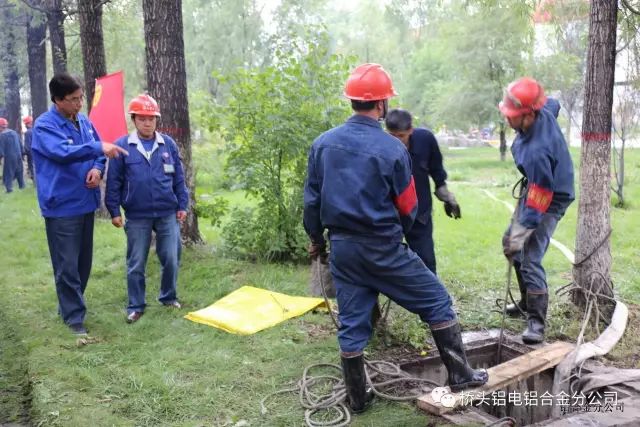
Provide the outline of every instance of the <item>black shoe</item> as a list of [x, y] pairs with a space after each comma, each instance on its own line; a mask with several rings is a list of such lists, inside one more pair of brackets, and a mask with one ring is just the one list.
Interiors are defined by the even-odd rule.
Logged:
[[526, 317], [527, 307], [527, 290], [522, 277], [520, 269], [521, 265], [518, 261], [514, 261], [513, 266], [515, 271], [517, 282], [519, 287], [520, 295], [520, 301], [516, 304], [508, 304], [506, 308], [506, 314], [511, 317]]
[[85, 336], [88, 334], [86, 329], [83, 324], [79, 323], [81, 324], [68, 325], [73, 334], [77, 336]]
[[548, 305], [548, 293], [540, 294], [529, 293], [527, 295], [527, 327], [522, 336], [523, 342], [527, 344], [536, 344], [544, 342], [545, 322]]
[[470, 387], [476, 387], [485, 384], [488, 380], [488, 374], [485, 369], [473, 370], [467, 361], [462, 342], [459, 324], [457, 322], [454, 324], [445, 328], [431, 329], [432, 335], [440, 354], [440, 357], [448, 372], [448, 380], [449, 386], [452, 392], [457, 392]]
[[366, 377], [364, 365], [364, 356], [361, 354], [357, 356], [349, 357], [341, 356], [342, 367], [344, 380], [347, 393], [347, 399], [352, 412], [357, 413], [361, 413], [365, 411], [373, 398], [373, 394], [366, 386]]

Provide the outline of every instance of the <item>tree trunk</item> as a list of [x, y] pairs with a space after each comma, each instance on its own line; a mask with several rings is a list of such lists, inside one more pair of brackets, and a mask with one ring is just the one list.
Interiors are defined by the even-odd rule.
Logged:
[[102, 22], [102, 0], [86, 0], [78, 2], [78, 6], [82, 52], [84, 69], [85, 90], [87, 101], [87, 113], [91, 111], [95, 87], [95, 79], [102, 76], [106, 75], [106, 62], [103, 35]]
[[[85, 0], [78, 2], [79, 21], [85, 85], [85, 93], [87, 101], [87, 114], [89, 114], [93, 105], [96, 78], [107, 75], [102, 22], [102, 0]], [[98, 213], [99, 217], [109, 218], [110, 216], [105, 204], [106, 181], [108, 172], [106, 167], [104, 176], [100, 184], [101, 200], [100, 207]]]
[[32, 116], [34, 120], [41, 114], [47, 111], [48, 100], [48, 96], [46, 76], [46, 20], [44, 16], [38, 12], [32, 11], [27, 19], [27, 38], [28, 68], [30, 87], [30, 94], [32, 109]]
[[[610, 176], [612, 113], [616, 43], [617, 15], [617, 3], [609, 0], [591, 0], [590, 7], [589, 44], [588, 49], [581, 151], [580, 178], [580, 194], [576, 242], [576, 264], [573, 271], [574, 281], [581, 289], [589, 289], [593, 286], [593, 291], [612, 296], [610, 285], [611, 254], [609, 237], [610, 233]], [[585, 305], [585, 292], [574, 292], [572, 296], [575, 304]]]
[[62, 8], [62, 0], [46, 0], [48, 24], [51, 47], [53, 67], [54, 74], [67, 71], [67, 54], [65, 40], [64, 21], [65, 17]]
[[16, 11], [14, 6], [3, 0], [0, 4], [2, 8], [1, 24], [3, 33], [0, 59], [3, 65], [6, 117], [10, 128], [21, 134], [21, 123], [19, 83], [19, 77], [16, 53]]
[[192, 243], [197, 243], [202, 241], [193, 207], [195, 203], [195, 186], [193, 173], [190, 130], [184, 50], [182, 11], [182, 0], [143, 0], [143, 8], [145, 43], [147, 84], [150, 95], [156, 99], [161, 109], [162, 115], [159, 131], [166, 133], [175, 139], [180, 149], [185, 172], [185, 177], [192, 205], [182, 230], [185, 241]]
[[504, 122], [500, 122], [500, 129], [499, 133], [500, 137], [500, 148], [499, 146], [500, 154], [500, 159], [501, 161], [505, 161], [506, 157], [507, 145], [506, 139], [505, 124]]
[[568, 147], [572, 146], [571, 145], [571, 128], [573, 113], [573, 107], [569, 105], [570, 106], [565, 106], [566, 111], [567, 109], [567, 114], [568, 118], [565, 133], [565, 140]]

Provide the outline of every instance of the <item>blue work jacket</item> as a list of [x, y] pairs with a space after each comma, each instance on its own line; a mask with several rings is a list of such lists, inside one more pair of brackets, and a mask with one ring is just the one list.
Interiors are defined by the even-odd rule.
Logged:
[[24, 153], [28, 155], [31, 155], [32, 137], [32, 128], [27, 128], [27, 129], [24, 135]]
[[6, 129], [0, 133], [0, 156], [3, 156], [5, 162], [11, 162], [16, 163], [22, 161], [22, 148], [19, 135], [14, 130], [10, 129]]
[[331, 240], [402, 242], [403, 233], [410, 229], [417, 211], [417, 204], [414, 181], [411, 172], [411, 161], [407, 150], [398, 139], [384, 132], [378, 121], [363, 115], [355, 114], [346, 123], [322, 134], [313, 142], [308, 159], [308, 172], [304, 190], [304, 224], [306, 232], [314, 243], [324, 242], [323, 231], [327, 227]]
[[136, 132], [118, 139], [115, 143], [129, 152], [129, 156], [122, 156], [109, 160], [109, 167], [105, 200], [106, 206], [112, 218], [121, 216], [120, 207], [124, 208], [126, 217], [132, 219], [157, 218], [174, 214], [180, 210], [187, 211], [189, 204], [189, 197], [185, 182], [183, 168], [175, 141], [167, 135], [155, 131], [155, 141], [151, 152], [147, 153]]
[[443, 159], [436, 138], [430, 130], [423, 128], [415, 128], [412, 133], [409, 139], [409, 151], [412, 162], [412, 171], [415, 181], [416, 192], [418, 200], [418, 208], [416, 221], [425, 224], [432, 211], [432, 200], [429, 176], [433, 179], [436, 189], [446, 183], [447, 175], [443, 165]]
[[518, 132], [512, 145], [511, 150], [515, 163], [518, 169], [526, 179], [527, 183], [526, 191], [517, 221], [526, 228], [536, 228], [542, 219], [542, 215], [546, 213], [562, 215], [575, 198], [573, 165], [567, 145], [556, 119], [560, 108], [558, 101], [552, 98], [548, 98], [547, 102], [539, 112], [532, 126], [524, 133]]
[[87, 117], [81, 113], [76, 116], [77, 126], [58, 112], [54, 104], [49, 110], [38, 117], [33, 128], [32, 143], [31, 147], [36, 175], [38, 199], [43, 217], [64, 217], [84, 214], [97, 210], [100, 202], [100, 188], [90, 189], [86, 187], [86, 176], [93, 167], [103, 173], [106, 161], [98, 133]]

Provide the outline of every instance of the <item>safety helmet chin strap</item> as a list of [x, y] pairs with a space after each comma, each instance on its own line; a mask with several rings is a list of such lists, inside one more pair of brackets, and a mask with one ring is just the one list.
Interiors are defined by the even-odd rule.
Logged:
[[379, 122], [383, 122], [386, 117], [388, 110], [388, 99], [384, 99], [383, 101], [382, 99], [383, 105], [383, 110], [382, 114], [378, 119]]

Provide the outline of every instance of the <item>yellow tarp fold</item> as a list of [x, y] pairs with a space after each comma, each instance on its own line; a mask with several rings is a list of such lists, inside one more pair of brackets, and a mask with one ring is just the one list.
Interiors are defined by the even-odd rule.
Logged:
[[243, 286], [204, 309], [189, 313], [184, 317], [189, 320], [218, 328], [230, 333], [245, 335], [252, 334], [275, 325], [283, 321], [303, 314], [317, 307], [326, 307], [323, 298], [296, 297], [250, 286]]

